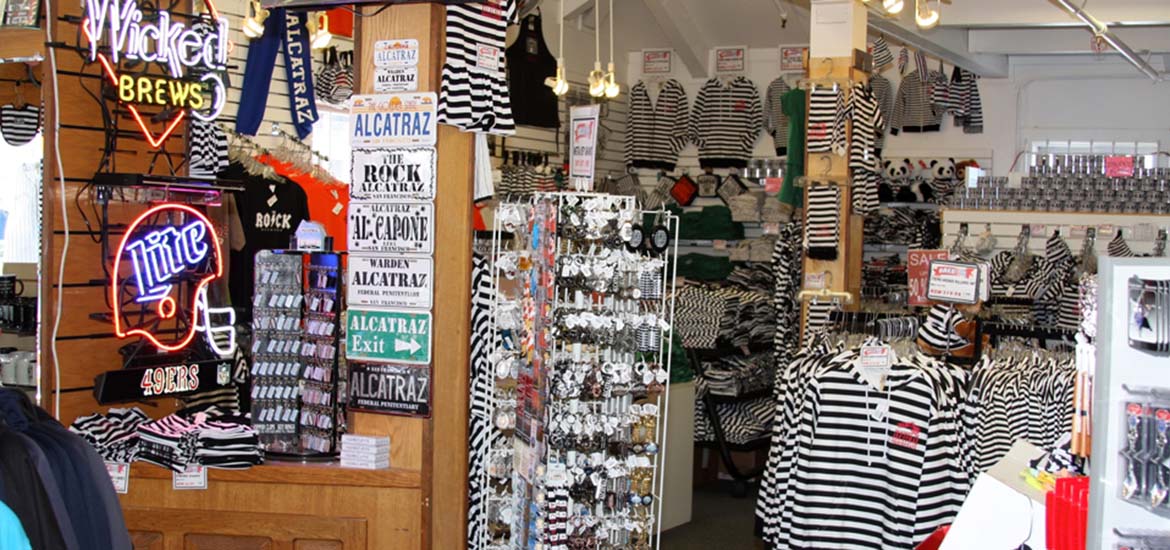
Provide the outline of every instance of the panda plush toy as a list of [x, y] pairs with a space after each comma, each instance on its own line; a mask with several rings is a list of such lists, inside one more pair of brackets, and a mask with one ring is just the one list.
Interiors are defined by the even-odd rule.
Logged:
[[936, 159], [931, 160], [926, 168], [927, 181], [932, 189], [933, 193], [940, 203], [945, 203], [953, 194], [957, 185], [956, 172], [956, 163], [954, 158]]
[[909, 158], [883, 160], [884, 188], [879, 187], [879, 199], [883, 202], [925, 202], [931, 200], [934, 196], [933, 191], [919, 179], [915, 177], [915, 165]]

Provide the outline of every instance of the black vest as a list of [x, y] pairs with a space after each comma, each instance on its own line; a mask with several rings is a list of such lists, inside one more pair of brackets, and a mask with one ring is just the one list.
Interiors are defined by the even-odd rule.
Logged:
[[559, 116], [558, 99], [549, 87], [544, 84], [545, 78], [556, 76], [556, 61], [545, 43], [540, 15], [530, 14], [522, 20], [518, 37], [506, 51], [506, 59], [509, 81], [509, 89], [513, 114], [516, 124], [555, 129], [559, 127]]

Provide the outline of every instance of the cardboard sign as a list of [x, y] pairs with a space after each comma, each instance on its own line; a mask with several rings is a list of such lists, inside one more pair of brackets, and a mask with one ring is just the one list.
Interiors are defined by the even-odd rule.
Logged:
[[436, 182], [436, 153], [434, 148], [428, 147], [413, 148], [381, 149], [355, 149], [352, 153], [350, 199], [356, 201], [385, 201], [427, 200], [435, 198]]
[[570, 177], [574, 189], [578, 191], [588, 191], [592, 190], [595, 171], [600, 105], [573, 106], [570, 112], [572, 137], [570, 153]]
[[418, 90], [418, 71], [417, 67], [377, 67], [374, 72], [374, 91], [378, 93], [405, 92], [412, 92]]
[[431, 258], [396, 256], [391, 257], [355, 255], [349, 256], [347, 275], [347, 302], [349, 306], [366, 306], [373, 307], [430, 309], [432, 305], [434, 272]]
[[425, 367], [385, 364], [373, 364], [358, 362], [349, 362], [350, 377], [349, 382], [350, 394], [347, 409], [382, 414], [430, 417], [430, 369]]
[[106, 461], [105, 465], [117, 494], [127, 494], [130, 474], [130, 464], [123, 462], [114, 462]]
[[980, 290], [981, 270], [979, 264], [944, 260], [934, 260], [929, 265], [929, 276], [927, 296], [929, 300], [948, 303], [965, 304], [974, 304], [978, 302], [980, 297]]
[[787, 72], [803, 71], [804, 67], [804, 56], [808, 49], [805, 45], [805, 47], [780, 47], [780, 71]]
[[187, 363], [176, 365], [110, 370], [95, 377], [94, 396], [99, 404], [106, 404], [176, 396], [226, 387], [232, 383], [231, 372], [233, 361], [229, 358]]
[[432, 337], [432, 317], [430, 312], [395, 310], [364, 310], [350, 307], [347, 314], [347, 342], [346, 357], [351, 360], [387, 363], [429, 364], [431, 359]]
[[432, 92], [362, 95], [352, 96], [350, 113], [351, 148], [366, 148], [435, 145], [437, 135], [437, 95]]
[[925, 250], [917, 249], [908, 251], [907, 268], [909, 293], [908, 306], [928, 306], [932, 304], [927, 295], [930, 262], [936, 260], [944, 260], [949, 259], [949, 252], [945, 250]]
[[207, 489], [207, 471], [204, 466], [196, 465], [186, 467], [188, 468], [183, 472], [173, 472], [172, 483], [173, 490], [203, 490]]
[[644, 49], [642, 52], [642, 72], [644, 75], [667, 74], [671, 74], [672, 70], [672, 63], [673, 51], [669, 49]]
[[419, 42], [415, 39], [397, 39], [395, 40], [384, 40], [376, 41], [374, 45], [374, 66], [379, 68], [392, 67], [416, 67], [419, 62]]
[[715, 48], [715, 74], [731, 74], [742, 73], [746, 71], [746, 53], [747, 49], [745, 46]]
[[434, 247], [434, 206], [430, 203], [398, 203], [390, 202], [360, 203], [350, 202], [348, 214], [348, 243], [350, 252], [380, 252], [432, 254]]

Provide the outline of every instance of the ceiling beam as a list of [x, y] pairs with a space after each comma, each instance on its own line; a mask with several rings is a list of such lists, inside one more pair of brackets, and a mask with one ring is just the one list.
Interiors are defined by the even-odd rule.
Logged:
[[[1069, 54], [1090, 54], [1094, 53], [1091, 47], [1092, 35], [1082, 26], [1074, 28], [1017, 29], [973, 29], [969, 31], [969, 46], [972, 53], [1020, 55]], [[1110, 27], [1135, 50], [1141, 52], [1170, 53], [1170, 28], [1162, 27]]]
[[711, 45], [705, 39], [704, 29], [692, 18], [683, 0], [643, 0], [654, 19], [668, 39], [676, 54], [686, 67], [692, 78], [704, 78], [708, 72], [708, 55]]

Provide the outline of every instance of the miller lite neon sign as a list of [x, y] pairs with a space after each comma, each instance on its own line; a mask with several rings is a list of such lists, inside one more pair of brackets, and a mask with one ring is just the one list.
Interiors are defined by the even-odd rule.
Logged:
[[[234, 311], [230, 308], [208, 308], [207, 286], [223, 275], [222, 250], [214, 227], [205, 215], [190, 206], [175, 204], [162, 204], [145, 211], [127, 229], [115, 255], [110, 291], [114, 312], [115, 334], [120, 338], [139, 336], [145, 338], [161, 350], [176, 351], [189, 345], [197, 332], [205, 332], [210, 347], [219, 355], [230, 355], [235, 350]], [[173, 338], [162, 338], [154, 328], [168, 321], [179, 329]], [[227, 326], [214, 326], [210, 315], [227, 315]], [[130, 327], [129, 318], [146, 316], [146, 321]], [[135, 304], [141, 305], [142, 311], [127, 311]]]
[[[132, 116], [152, 148], [159, 148], [187, 115], [206, 121], [215, 120], [225, 107], [227, 93], [226, 85], [217, 73], [226, 70], [229, 49], [228, 18], [219, 16], [211, 0], [204, 0], [211, 20], [190, 25], [176, 20], [165, 10], [144, 14], [135, 0], [85, 0], [85, 16], [80, 27], [88, 42], [90, 61], [100, 62], [104, 73], [116, 89], [119, 99], [126, 104]], [[176, 108], [176, 113], [157, 137], [148, 127], [136, 105], [164, 108]], [[122, 59], [152, 63], [157, 63], [165, 68], [167, 76], [119, 73], [119, 64]]]

